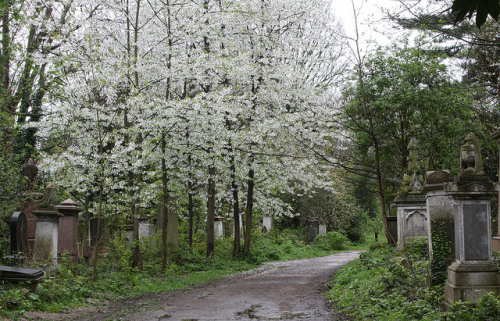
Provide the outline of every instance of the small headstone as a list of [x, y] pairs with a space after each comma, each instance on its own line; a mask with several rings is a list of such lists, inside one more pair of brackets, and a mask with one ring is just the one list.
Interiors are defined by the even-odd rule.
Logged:
[[220, 239], [224, 237], [224, 232], [223, 217], [221, 216], [215, 216], [214, 219], [214, 234], [216, 239]]
[[271, 230], [272, 226], [272, 218], [269, 216], [264, 216], [263, 219], [263, 231], [265, 228], [265, 232], [269, 232]]
[[312, 243], [318, 234], [318, 222], [316, 221], [310, 221], [309, 224], [308, 234], [308, 238], [307, 239], [308, 243]]
[[327, 228], [325, 224], [319, 224], [318, 229], [318, 235], [323, 235], [327, 233]]
[[22, 212], [14, 212], [11, 218], [10, 224], [11, 242], [11, 255], [18, 255], [20, 252], [22, 256], [28, 256], [28, 249], [27, 226], [26, 215]]

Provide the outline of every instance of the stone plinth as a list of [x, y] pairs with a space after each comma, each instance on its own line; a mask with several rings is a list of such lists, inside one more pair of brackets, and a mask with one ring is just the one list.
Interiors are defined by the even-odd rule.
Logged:
[[397, 223], [398, 247], [401, 249], [405, 248], [405, 243], [409, 242], [412, 240], [417, 239], [428, 238], [428, 222], [425, 196], [421, 195], [407, 195], [405, 198], [395, 201], [394, 206], [396, 207]]
[[36, 216], [36, 230], [33, 254], [33, 258], [36, 263], [43, 263], [50, 259], [53, 263], [57, 261], [58, 242], [58, 227], [59, 219], [62, 215], [53, 207], [39, 208], [32, 213]]
[[453, 197], [454, 207], [456, 241], [455, 246], [455, 261], [448, 268], [448, 280], [445, 286], [445, 301], [449, 305], [457, 301], [469, 301], [475, 303], [479, 300], [480, 296], [487, 292], [494, 292], [500, 295], [500, 275], [499, 270], [492, 261], [491, 230], [491, 200], [495, 192], [492, 184], [485, 176], [461, 175], [456, 182], [446, 186], [447, 192]]
[[60, 256], [64, 254], [70, 256], [74, 258], [78, 257], [78, 230], [79, 220], [78, 215], [83, 209], [76, 204], [72, 199], [67, 199], [55, 207], [63, 216], [59, 219], [58, 232], [58, 255]]

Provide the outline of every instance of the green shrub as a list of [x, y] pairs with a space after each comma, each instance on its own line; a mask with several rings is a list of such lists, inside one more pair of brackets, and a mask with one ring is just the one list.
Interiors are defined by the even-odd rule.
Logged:
[[323, 250], [342, 250], [346, 249], [350, 245], [351, 245], [349, 240], [346, 236], [339, 232], [332, 231], [323, 235], [319, 235], [314, 239], [313, 244], [317, 247]]

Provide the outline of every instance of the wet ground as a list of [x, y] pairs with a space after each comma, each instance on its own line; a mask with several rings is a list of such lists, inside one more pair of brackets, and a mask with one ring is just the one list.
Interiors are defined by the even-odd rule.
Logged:
[[343, 316], [332, 314], [322, 295], [326, 290], [326, 285], [338, 268], [350, 261], [359, 257], [360, 251], [351, 251], [323, 257], [280, 262], [266, 263], [261, 268], [217, 280], [208, 284], [187, 290], [148, 295], [137, 299], [117, 302], [103, 309], [75, 315], [66, 315], [66, 319], [81, 320], [106, 320], [203, 321], [228, 320], [311, 320], [319, 321], [334, 320], [345, 320]]

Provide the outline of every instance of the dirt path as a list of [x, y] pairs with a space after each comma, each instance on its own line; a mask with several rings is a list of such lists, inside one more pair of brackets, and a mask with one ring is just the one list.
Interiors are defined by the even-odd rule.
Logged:
[[99, 311], [87, 311], [86, 315], [72, 316], [66, 315], [66, 319], [83, 320], [161, 320], [198, 321], [243, 320], [339, 320], [339, 316], [332, 316], [321, 294], [326, 290], [325, 285], [331, 278], [338, 268], [359, 256], [360, 251], [351, 251], [318, 258], [305, 259], [282, 262], [265, 263], [261, 268], [218, 280], [205, 285], [186, 290], [150, 295], [137, 299], [117, 302]]

